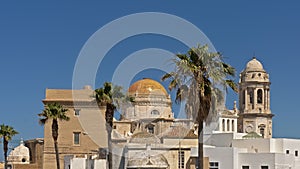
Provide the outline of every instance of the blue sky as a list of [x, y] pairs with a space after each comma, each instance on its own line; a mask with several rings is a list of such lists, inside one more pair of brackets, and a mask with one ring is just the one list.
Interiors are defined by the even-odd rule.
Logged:
[[[162, 12], [178, 16], [192, 23], [202, 30], [214, 45], [216, 49], [226, 56], [225, 60], [237, 69], [236, 79], [248, 61], [255, 55], [263, 64], [266, 70], [270, 73], [271, 84], [271, 109], [275, 116], [273, 120], [273, 133], [275, 137], [287, 137], [300, 138], [299, 123], [300, 116], [298, 107], [300, 92], [298, 88], [300, 80], [298, 75], [299, 71], [300, 23], [300, 2], [293, 0], [287, 2], [267, 1], [216, 1], [210, 2], [188, 1], [157, 1], [112, 1], [108, 2], [90, 1], [72, 1], [56, 2], [52, 1], [0, 2], [0, 92], [0, 123], [11, 125], [21, 133], [14, 139], [43, 137], [43, 127], [38, 124], [37, 114], [41, 112], [43, 108], [42, 100], [45, 96], [45, 88], [56, 88], [71, 89], [73, 72], [76, 61], [81, 49], [90, 36], [106, 24], [118, 18], [131, 14], [143, 12]], [[110, 50], [101, 64], [97, 73], [96, 86], [100, 86], [105, 80], [110, 80], [116, 66], [129, 54], [145, 48], [158, 48], [167, 50], [173, 53], [185, 52], [187, 47], [174, 39], [156, 35], [146, 34], [132, 37], [120, 42]], [[154, 69], [147, 72], [139, 72], [133, 81], [145, 76], [159, 79], [162, 73]], [[233, 100], [237, 100], [237, 95], [229, 91], [227, 107], [232, 108]]]

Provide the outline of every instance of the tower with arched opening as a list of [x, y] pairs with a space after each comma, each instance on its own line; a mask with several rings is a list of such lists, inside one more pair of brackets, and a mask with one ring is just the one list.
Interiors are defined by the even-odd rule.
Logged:
[[264, 138], [272, 138], [272, 117], [275, 116], [271, 113], [270, 106], [270, 84], [269, 75], [264, 69], [262, 64], [254, 57], [253, 59], [248, 62], [245, 69], [240, 73], [239, 90], [239, 124], [238, 131], [247, 133], [254, 132], [259, 133]]

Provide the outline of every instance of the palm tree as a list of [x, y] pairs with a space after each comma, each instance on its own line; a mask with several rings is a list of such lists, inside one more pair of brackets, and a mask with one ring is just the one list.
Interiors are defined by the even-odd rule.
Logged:
[[44, 125], [47, 121], [52, 120], [52, 134], [56, 156], [57, 169], [60, 169], [59, 155], [58, 146], [58, 121], [68, 121], [69, 119], [70, 118], [66, 115], [66, 111], [67, 113], [68, 109], [63, 108], [63, 106], [58, 103], [54, 102], [55, 103], [50, 103], [46, 104], [44, 110], [39, 114], [37, 115], [40, 117], [39, 122], [42, 125]]
[[12, 138], [15, 135], [19, 133], [12, 127], [7, 125], [2, 124], [0, 127], [0, 137], [3, 137], [3, 145], [4, 155], [5, 169], [7, 169], [7, 157], [8, 147], [8, 143]]
[[126, 99], [125, 95], [122, 92], [122, 87], [120, 86], [114, 86], [109, 82], [105, 82], [102, 87], [95, 90], [95, 97], [97, 102], [99, 106], [104, 106], [106, 107], [105, 116], [106, 123], [106, 127], [108, 138], [108, 152], [109, 150], [108, 159], [108, 163], [109, 169], [112, 169], [112, 150], [111, 135], [113, 123], [114, 112], [120, 105], [122, 101], [123, 103], [125, 98]]
[[235, 69], [231, 66], [223, 62], [221, 54], [210, 52], [207, 45], [202, 46], [198, 45], [198, 47], [189, 49], [186, 54], [177, 54], [173, 61], [175, 64], [175, 69], [173, 72], [167, 73], [162, 77], [162, 80], [171, 79], [169, 86], [169, 90], [173, 89], [177, 90], [175, 102], [186, 101], [185, 108], [188, 117], [195, 119], [195, 122], [198, 126], [198, 162], [199, 169], [203, 169], [203, 122], [209, 123], [211, 119], [215, 116], [217, 106], [220, 105], [220, 101], [224, 100], [222, 89], [226, 88], [226, 92], [228, 86], [235, 91], [237, 91], [236, 83], [228, 77], [234, 77], [235, 73]]

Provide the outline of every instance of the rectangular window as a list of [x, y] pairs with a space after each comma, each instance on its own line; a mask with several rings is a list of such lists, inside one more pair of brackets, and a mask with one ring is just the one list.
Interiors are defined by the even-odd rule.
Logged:
[[184, 159], [185, 159], [184, 155], [184, 151], [178, 151], [178, 168], [180, 169], [184, 169], [185, 168], [184, 165], [185, 167], [185, 163]]
[[289, 150], [286, 150], [286, 154], [289, 154]]
[[75, 116], [79, 116], [80, 114], [80, 109], [74, 109], [74, 114]]
[[250, 167], [248, 166], [242, 166], [242, 169], [250, 169]]
[[75, 145], [79, 145], [80, 143], [80, 132], [74, 132], [73, 135], [73, 144]]
[[295, 156], [298, 157], [298, 150], [295, 151]]
[[268, 169], [268, 166], [261, 166], [261, 169]]
[[219, 169], [219, 162], [209, 162], [209, 169]]

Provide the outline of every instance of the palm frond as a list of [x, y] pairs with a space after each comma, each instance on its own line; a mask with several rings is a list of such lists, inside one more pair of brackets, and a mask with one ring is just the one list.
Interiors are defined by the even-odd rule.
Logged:
[[[184, 99], [186, 99], [186, 105], [185, 107], [186, 113], [196, 118], [197, 118], [198, 122], [206, 120], [210, 111], [215, 109], [215, 107], [211, 107], [217, 105], [222, 101], [223, 97], [217, 96], [215, 92], [218, 86], [223, 86], [227, 89], [227, 85], [235, 91], [237, 91], [236, 85], [233, 80], [227, 78], [234, 77], [235, 73], [235, 69], [228, 64], [222, 61], [222, 56], [220, 52], [210, 52], [208, 45], [199, 46], [189, 49], [186, 54], [176, 54], [174, 59], [172, 60], [175, 64], [175, 71], [165, 74], [162, 78], [162, 80], [171, 79], [169, 86], [169, 90], [175, 89], [177, 90], [176, 95], [175, 102], [180, 102]], [[184, 92], [183, 91], [182, 85], [187, 85], [185, 86], [189, 89]], [[188, 93], [188, 96], [184, 96], [185, 93]], [[220, 92], [219, 94], [225, 94]]]
[[237, 93], [238, 93], [238, 87], [236, 83], [232, 80], [231, 81], [230, 79], [226, 80], [227, 87], [228, 86], [234, 91]]
[[236, 73], [235, 69], [236, 68], [234, 68], [228, 64], [224, 63], [222, 63], [223, 69], [223, 70], [226, 74], [227, 75], [233, 76], [234, 78], [235, 75], [235, 71]]
[[59, 120], [64, 121], [68, 121], [69, 119], [69, 118], [66, 113], [67, 113], [68, 109], [65, 108], [60, 104], [56, 102], [52, 103], [50, 103], [46, 104], [44, 109], [41, 114], [40, 112], [38, 115], [40, 117], [39, 122], [42, 125], [46, 123], [49, 119]]
[[161, 79], [162, 81], [166, 81], [164, 80], [168, 79], [172, 77], [172, 73], [167, 73], [163, 75]]
[[11, 140], [14, 135], [18, 134], [18, 132], [12, 127], [8, 125], [2, 124], [0, 127], [0, 137], [4, 137], [6, 141], [7, 141]]

